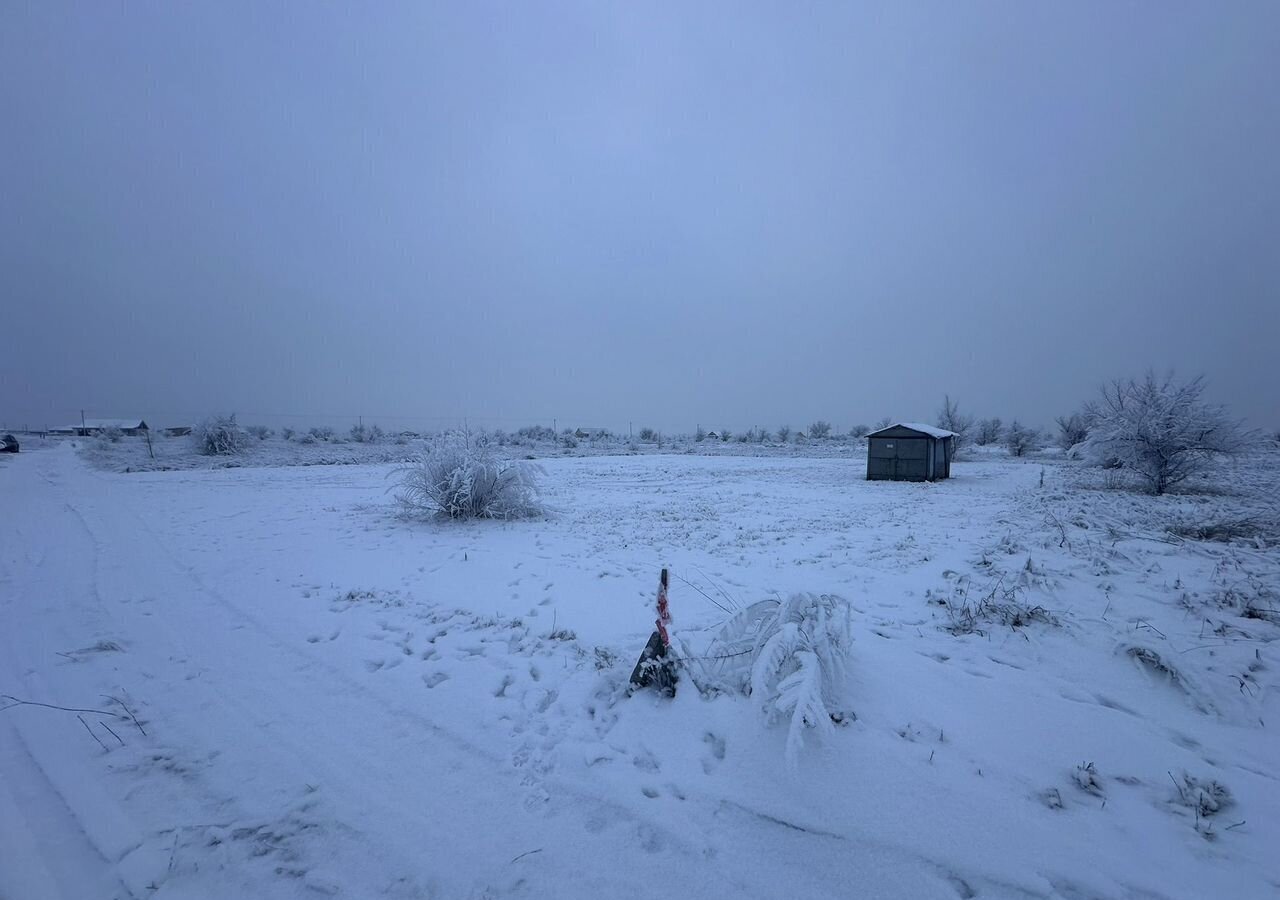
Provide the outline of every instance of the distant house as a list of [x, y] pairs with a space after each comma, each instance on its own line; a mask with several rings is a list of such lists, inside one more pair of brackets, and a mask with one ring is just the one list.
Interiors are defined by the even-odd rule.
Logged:
[[897, 423], [868, 434], [867, 480], [934, 481], [950, 477], [950, 464], [954, 450], [955, 433], [920, 423]]
[[85, 419], [81, 424], [77, 425], [64, 426], [49, 430], [55, 434], [71, 434], [81, 436], [93, 436], [110, 429], [119, 429], [123, 434], [131, 436], [138, 436], [150, 431], [147, 423], [141, 419]]
[[192, 434], [193, 426], [187, 425], [182, 425], [178, 426], [170, 426], [163, 429], [163, 433], [168, 437], [178, 437], [187, 436]]

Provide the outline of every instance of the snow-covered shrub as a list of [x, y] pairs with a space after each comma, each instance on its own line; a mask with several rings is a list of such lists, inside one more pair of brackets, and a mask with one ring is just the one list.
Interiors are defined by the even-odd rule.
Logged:
[[260, 425], [255, 425], [251, 426], [246, 426], [245, 431], [250, 435], [260, 440], [264, 440], [272, 434], [271, 430], [268, 427]]
[[1233, 805], [1234, 799], [1230, 791], [1226, 786], [1214, 779], [1201, 779], [1183, 771], [1180, 779], [1175, 779], [1174, 784], [1178, 792], [1177, 802], [1194, 810], [1198, 817], [1211, 817]]
[[707, 431], [699, 424], [696, 429], [694, 440], [697, 442], [703, 442], [707, 437]]
[[639, 436], [639, 440], [647, 442], [653, 442], [657, 440], [657, 433], [653, 428], [647, 427], [640, 428]]
[[1094, 762], [1088, 762], [1077, 765], [1072, 773], [1072, 778], [1081, 789], [1096, 796], [1103, 796], [1105, 792]]
[[554, 442], [557, 436], [554, 430], [544, 425], [533, 425], [519, 428], [516, 433], [518, 437], [533, 441], [541, 441]]
[[1021, 457], [1030, 450], [1037, 449], [1040, 445], [1040, 435], [1036, 429], [1023, 426], [1016, 418], [1007, 428], [1003, 437], [1005, 447], [1012, 456]]
[[99, 439], [104, 443], [119, 443], [122, 439], [124, 435], [123, 431], [117, 426], [106, 426], [98, 432]]
[[541, 470], [528, 462], [504, 458], [487, 440], [462, 433], [449, 433], [434, 438], [417, 461], [401, 469], [401, 479], [396, 497], [404, 513], [410, 517], [441, 516], [458, 519], [479, 518], [518, 518], [539, 515], [543, 510], [537, 478]]
[[1229, 418], [1224, 407], [1208, 404], [1201, 399], [1205, 384], [1202, 376], [1181, 384], [1170, 375], [1159, 381], [1150, 371], [1142, 380], [1118, 380], [1103, 387], [1100, 399], [1085, 406], [1091, 430], [1085, 443], [1090, 461], [1099, 464], [1111, 463], [1140, 477], [1152, 493], [1162, 494], [1169, 488], [1204, 470], [1214, 458], [1238, 454], [1245, 449], [1247, 436], [1238, 422]]
[[732, 432], [728, 429], [723, 429], [720, 433], [720, 437], [722, 442], [729, 442], [732, 437]]
[[334, 428], [327, 426], [311, 427], [308, 433], [315, 441], [329, 441], [333, 439], [334, 435]]
[[825, 439], [829, 437], [831, 433], [832, 427], [830, 423], [824, 420], [817, 420], [810, 425], [808, 429], [808, 436], [813, 439]]
[[296, 433], [294, 429], [289, 427], [281, 427], [281, 435], [284, 440], [289, 441], [293, 439]]
[[359, 443], [381, 443], [385, 438], [385, 433], [379, 426], [375, 425], [367, 427], [362, 424], [358, 424], [350, 429], [350, 440]]
[[864, 424], [855, 424], [850, 431], [850, 436], [856, 439], [864, 438], [869, 434], [871, 430], [869, 426]]
[[791, 436], [792, 430], [789, 425], [783, 425], [777, 429], [776, 435], [779, 442], [786, 444]]
[[893, 420], [888, 417], [884, 417], [879, 420], [876, 423], [873, 427], [873, 431], [878, 431], [888, 427], [893, 424]]
[[989, 624], [1002, 625], [1014, 630], [1038, 623], [1057, 626], [1058, 618], [1041, 605], [1028, 603], [1016, 585], [1012, 587], [1005, 586], [1002, 579], [997, 581], [986, 594], [978, 596], [971, 594], [971, 585], [967, 577], [954, 587], [949, 597], [929, 594], [930, 602], [945, 608], [948, 620], [943, 629], [956, 636], [973, 634], [986, 635], [985, 626]]
[[248, 434], [236, 423], [234, 414], [230, 415], [216, 415], [205, 419], [193, 427], [192, 438], [197, 452], [203, 455], [230, 455], [242, 452], [248, 447]]
[[846, 675], [851, 646], [850, 609], [847, 601], [834, 595], [798, 593], [785, 600], [771, 599], [758, 602], [738, 612], [721, 628], [707, 656], [722, 664], [710, 676], [730, 688], [748, 692], [769, 720], [788, 719], [787, 756], [793, 762], [803, 744], [805, 730], [811, 728], [822, 734], [846, 719]]

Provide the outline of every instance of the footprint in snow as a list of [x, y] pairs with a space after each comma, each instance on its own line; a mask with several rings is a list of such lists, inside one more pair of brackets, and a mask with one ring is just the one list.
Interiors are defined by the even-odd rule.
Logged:
[[422, 676], [425, 685], [429, 688], [434, 688], [443, 682], [449, 679], [449, 674], [442, 672], [436, 672], [431, 674]]

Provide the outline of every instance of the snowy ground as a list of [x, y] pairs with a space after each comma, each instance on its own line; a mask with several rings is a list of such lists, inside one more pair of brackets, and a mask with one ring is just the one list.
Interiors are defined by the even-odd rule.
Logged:
[[[545, 460], [551, 517], [525, 523], [403, 523], [392, 517], [387, 464], [117, 473], [94, 470], [65, 441], [34, 445], [0, 464], [0, 694], [104, 714], [19, 705], [0, 713], [0, 898], [499, 897], [1272, 898], [1280, 891], [1280, 643], [1280, 537], [1276, 532], [1280, 455], [1272, 451], [1237, 467], [1231, 492], [1153, 498], [1099, 488], [1099, 476], [1059, 462], [988, 459], [956, 463], [952, 481], [931, 485], [866, 483], [861, 457], [813, 459], [647, 455]], [[626, 677], [650, 629], [659, 566], [672, 567], [675, 627], [691, 639], [723, 618], [719, 606], [802, 590], [842, 593], [854, 604], [852, 690], [857, 720], [786, 766], [783, 727], [766, 728], [746, 697], [625, 695]], [[1189, 540], [1167, 530], [1228, 521], [1241, 533], [1233, 542]], [[1021, 609], [1030, 620], [1010, 627], [998, 618]]]

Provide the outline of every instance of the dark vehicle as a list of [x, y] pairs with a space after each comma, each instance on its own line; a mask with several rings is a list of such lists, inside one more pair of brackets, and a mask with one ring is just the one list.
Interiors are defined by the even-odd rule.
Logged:
[[19, 453], [19, 443], [15, 437], [10, 433], [0, 437], [0, 452]]

